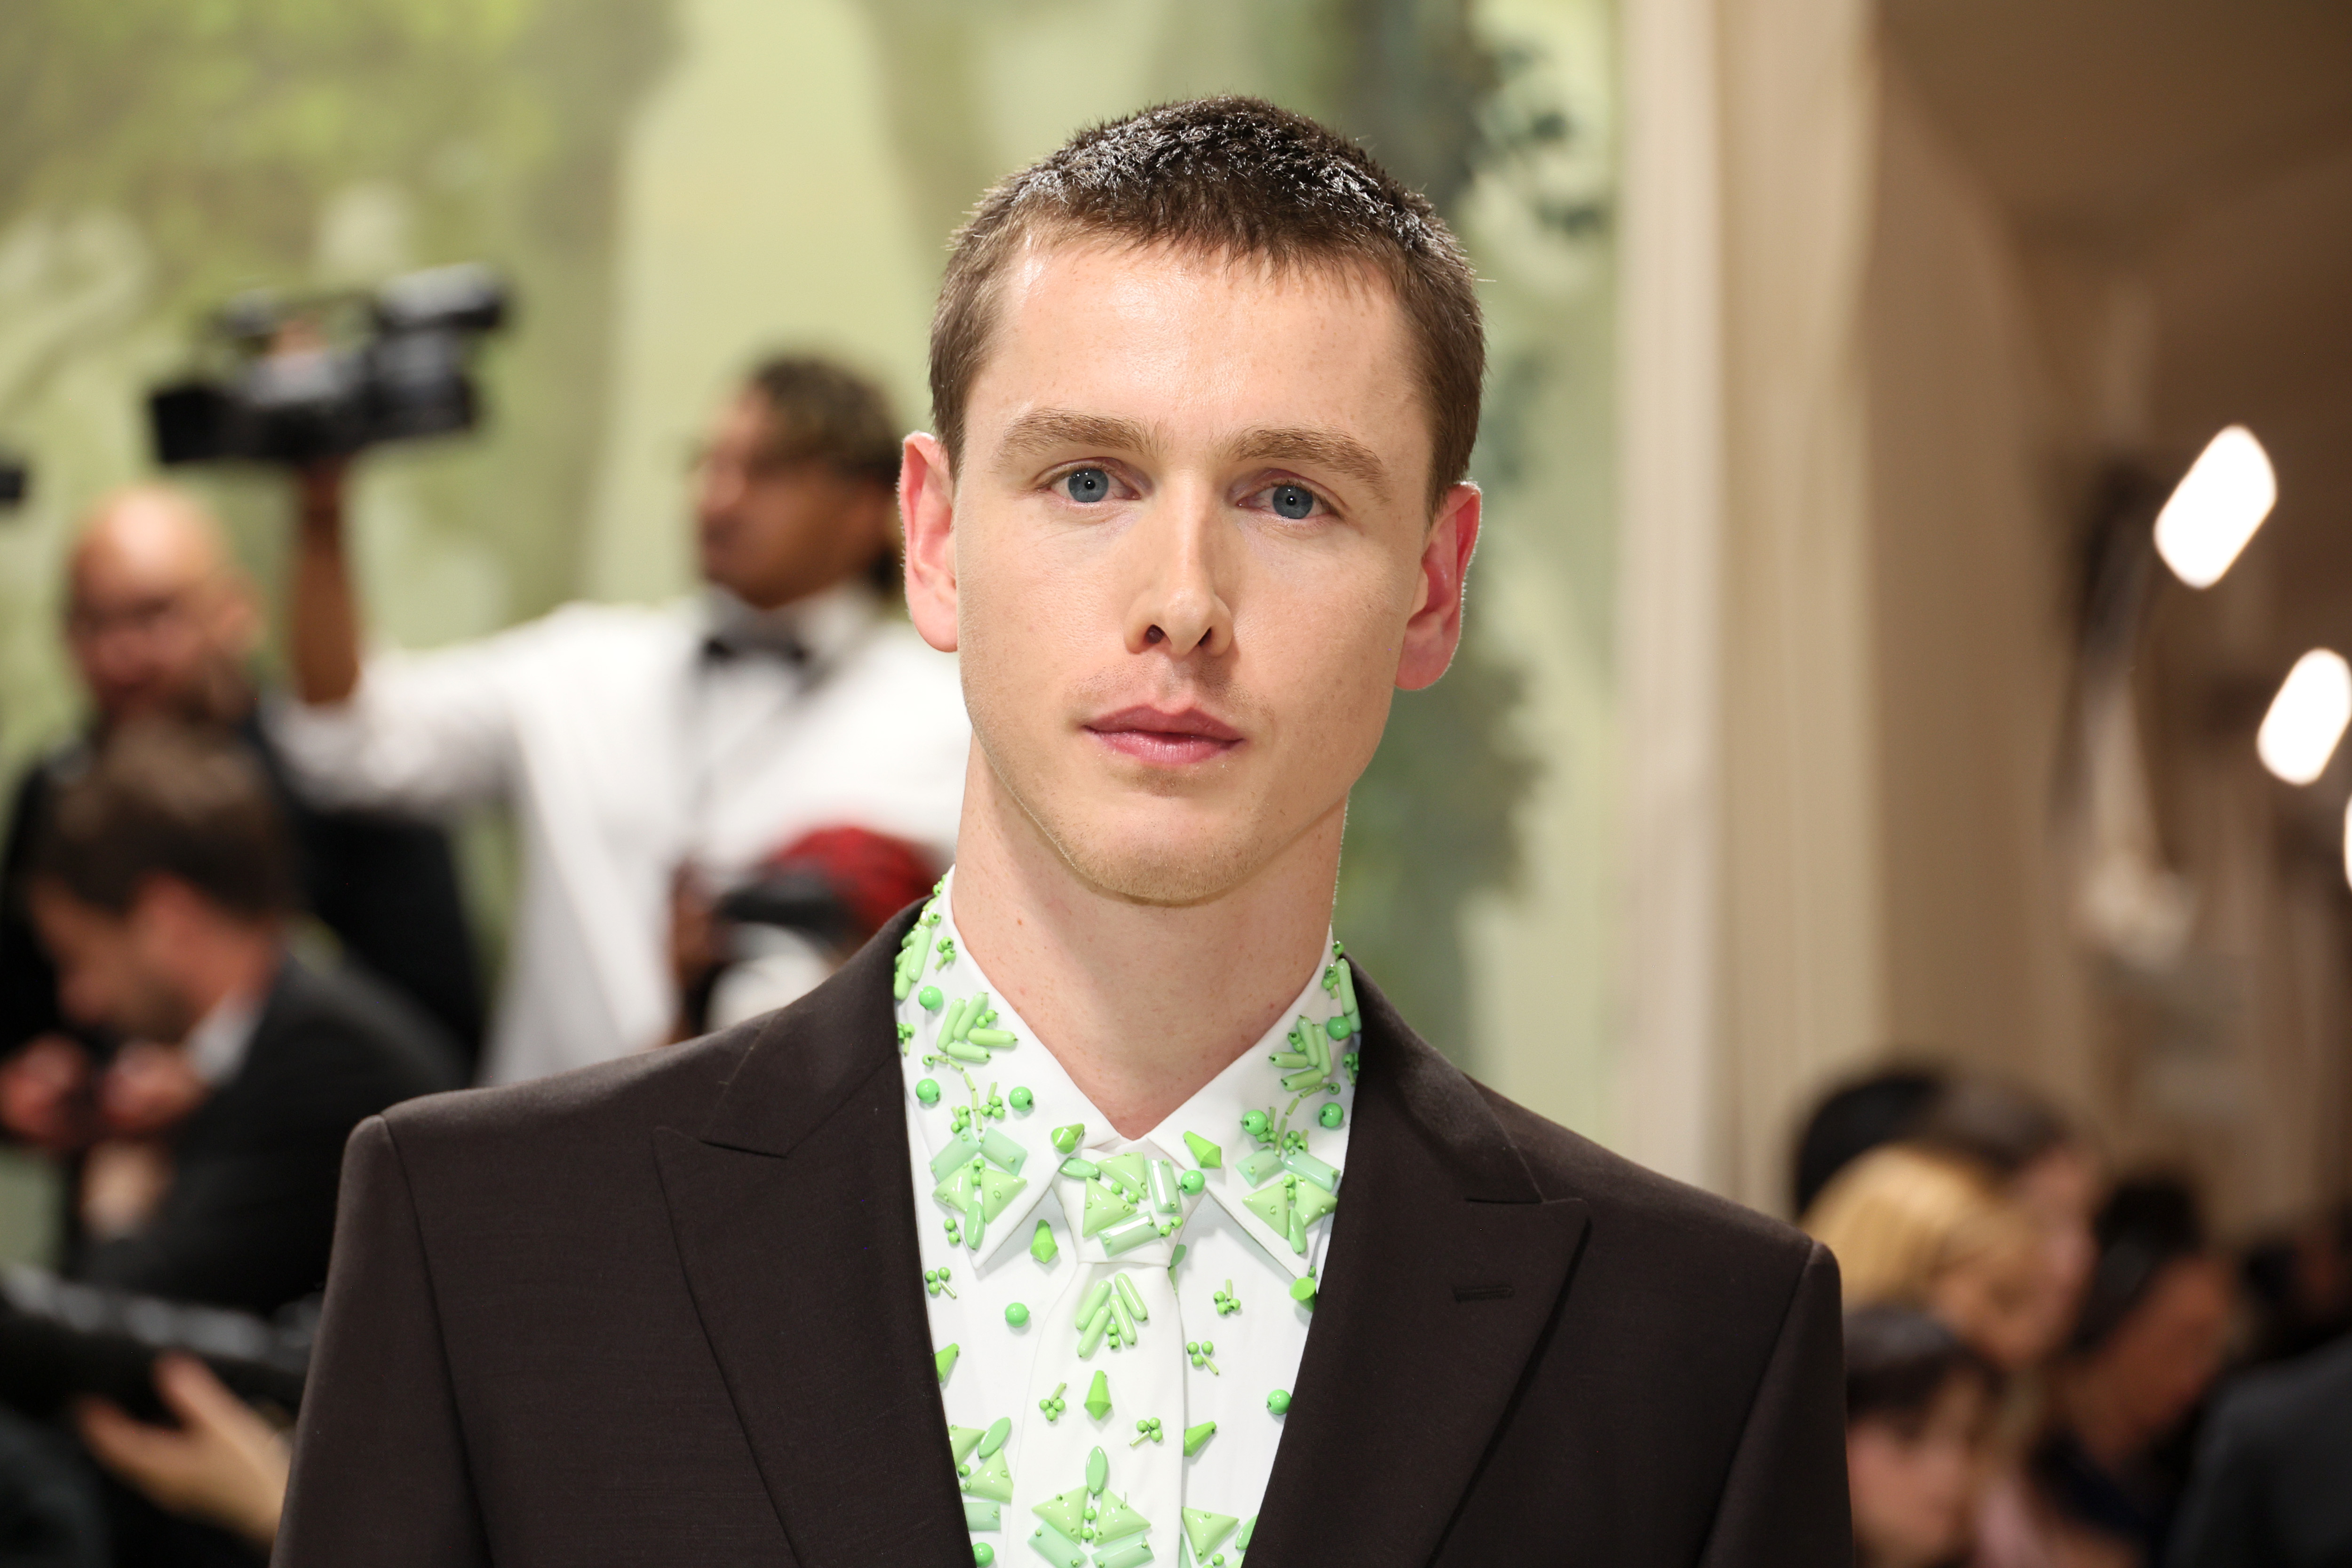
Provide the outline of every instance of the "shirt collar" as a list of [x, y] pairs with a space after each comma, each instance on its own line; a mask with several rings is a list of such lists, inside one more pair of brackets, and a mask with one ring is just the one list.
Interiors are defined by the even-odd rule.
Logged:
[[[1318, 1267], [1344, 1166], [1355, 1098], [1353, 1062], [1361, 1017], [1349, 1007], [1353, 984], [1336, 945], [1268, 1032], [1141, 1139], [1121, 1138], [965, 952], [950, 910], [951, 873], [911, 931], [898, 970], [897, 1016], [906, 1086], [929, 1174], [924, 1224], [954, 1222], [958, 1238], [983, 1267], [1009, 1245], [1034, 1240], [1036, 1211], [1049, 1187], [1059, 1191], [1072, 1244], [1085, 1261], [1170, 1262], [1198, 1205], [1213, 1201], [1295, 1278], [1307, 1278]], [[1179, 1182], [1172, 1211], [1157, 1182]], [[978, 1247], [970, 1242], [974, 1214], [982, 1230]]]
[[190, 1067], [203, 1082], [215, 1090], [236, 1077], [244, 1065], [266, 996], [262, 992], [233, 993], [217, 1002], [188, 1033], [182, 1046]]

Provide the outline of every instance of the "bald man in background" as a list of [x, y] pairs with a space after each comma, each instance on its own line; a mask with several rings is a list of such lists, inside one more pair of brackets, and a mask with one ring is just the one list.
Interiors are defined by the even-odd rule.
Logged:
[[[478, 1048], [482, 1019], [481, 989], [447, 839], [436, 826], [400, 816], [312, 809], [296, 795], [256, 716], [257, 694], [247, 667], [263, 629], [255, 593], [233, 561], [218, 522], [188, 495], [164, 487], [142, 485], [108, 495], [88, 515], [68, 557], [64, 637], [92, 710], [88, 731], [35, 762], [16, 788], [0, 872], [0, 1057], [16, 1058], [37, 1039], [52, 1057], [67, 1044], [52, 967], [38, 944], [26, 910], [22, 873], [53, 789], [79, 768], [111, 728], [142, 716], [165, 716], [233, 731], [254, 748], [293, 827], [306, 905], [340, 939], [347, 956], [407, 997], [447, 1032], [469, 1061]], [[15, 1123], [6, 1102], [26, 1071], [21, 1059], [0, 1077], [0, 1118]]]

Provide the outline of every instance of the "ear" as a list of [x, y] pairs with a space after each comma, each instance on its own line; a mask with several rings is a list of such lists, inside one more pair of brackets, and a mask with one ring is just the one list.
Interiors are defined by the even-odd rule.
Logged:
[[918, 631], [931, 647], [942, 652], [954, 652], [958, 645], [958, 600], [954, 552], [954, 482], [943, 445], [932, 435], [918, 432], [905, 437], [898, 484], [898, 501], [905, 542], [905, 588], [910, 616]]
[[1419, 578], [1413, 609], [1405, 625], [1395, 683], [1401, 689], [1418, 690], [1433, 684], [1446, 670], [1460, 643], [1465, 580], [1482, 522], [1482, 495], [1475, 485], [1465, 481], [1452, 486], [1441, 502], [1418, 562]]

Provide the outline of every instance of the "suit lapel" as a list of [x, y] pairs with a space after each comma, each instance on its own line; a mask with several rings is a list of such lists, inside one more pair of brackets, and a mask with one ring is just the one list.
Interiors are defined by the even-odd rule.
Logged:
[[666, 1128], [655, 1134], [656, 1158], [683, 1267], [701, 1321], [795, 1557], [812, 1568], [881, 1563], [969, 1564], [972, 1558], [949, 1450], [923, 1300], [899, 1076], [887, 998], [890, 957], [905, 927], [903, 915], [817, 992], [776, 1016], [749, 1049], [708, 1124], [693, 1136]]
[[1590, 1220], [1581, 1201], [1544, 1198], [1475, 1086], [1408, 1029], [1367, 981], [1358, 978], [1366, 1030], [1345, 1184], [1297, 1384], [1248, 1555], [1250, 1568], [1316, 1563], [1422, 1564], [1433, 1558], [1507, 1411], [1526, 1366], [1555, 1319]]

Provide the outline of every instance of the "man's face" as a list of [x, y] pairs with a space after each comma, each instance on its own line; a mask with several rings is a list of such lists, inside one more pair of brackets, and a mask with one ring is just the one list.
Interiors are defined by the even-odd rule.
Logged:
[[702, 576], [760, 608], [772, 608], [830, 586], [866, 567], [889, 542], [890, 490], [878, 483], [842, 474], [821, 461], [782, 459], [776, 455], [776, 420], [763, 395], [746, 389], [720, 414], [697, 468], [697, 545]]
[[244, 688], [239, 669], [258, 631], [250, 599], [223, 556], [215, 532], [173, 497], [135, 491], [94, 522], [77, 546], [70, 563], [65, 640], [100, 716], [110, 724], [151, 715], [202, 720], [231, 717]]
[[1348, 792], [1377, 748], [1394, 688], [1433, 682], [1458, 641], [1458, 583], [1477, 528], [1477, 492], [1455, 486], [1433, 517], [1427, 500], [1432, 443], [1403, 316], [1382, 281], [1326, 269], [1276, 275], [1254, 261], [1067, 243], [1034, 248], [1007, 269], [990, 353], [970, 393], [962, 460], [950, 485], [937, 442], [912, 437], [901, 491], [911, 535], [910, 607], [931, 643], [959, 650], [968, 709], [992, 776], [1090, 886], [1138, 902], [1203, 903], [1241, 886], [1315, 828], [1337, 835]]
[[66, 1012], [80, 1023], [110, 1027], [128, 1037], [166, 1042], [179, 1041], [195, 1022], [195, 1013], [173, 979], [169, 952], [174, 936], [152, 896], [143, 895], [128, 911], [118, 913], [83, 902], [53, 882], [36, 880], [30, 889], [30, 904], [40, 939], [57, 966], [60, 1001]]

